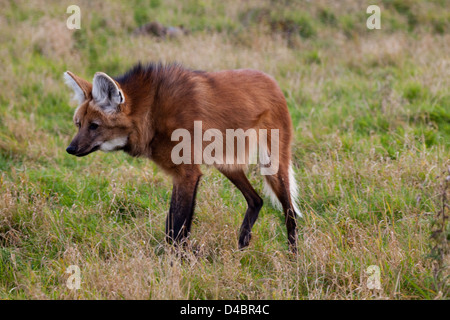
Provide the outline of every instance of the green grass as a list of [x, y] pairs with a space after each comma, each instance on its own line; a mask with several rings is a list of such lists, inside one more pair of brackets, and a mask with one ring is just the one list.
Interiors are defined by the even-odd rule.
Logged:
[[[450, 164], [450, 109], [449, 80], [446, 74], [449, 26], [445, 1], [381, 1], [382, 30], [366, 29], [366, 3], [351, 5], [288, 1], [239, 2], [139, 0], [127, 2], [109, 1], [105, 4], [79, 3], [82, 13], [81, 30], [69, 31], [65, 26], [66, 6], [59, 2], [18, 3], [5, 1], [0, 19], [0, 61], [2, 65], [0, 103], [0, 299], [226, 299], [448, 299], [448, 287], [434, 272], [448, 273], [448, 250], [444, 259], [432, 258], [434, 218], [441, 208], [443, 173]], [[181, 260], [164, 241], [164, 224], [170, 201], [171, 180], [147, 159], [133, 159], [123, 154], [93, 154], [83, 158], [71, 157], [64, 151], [76, 131], [72, 123], [74, 107], [69, 101], [71, 93], [61, 78], [66, 69], [90, 80], [96, 71], [119, 75], [138, 61], [178, 61], [190, 68], [208, 70], [256, 68], [272, 75], [279, 83], [287, 99], [294, 127], [293, 161], [300, 190], [300, 206], [305, 216], [300, 222], [299, 256], [293, 258], [288, 252], [283, 214], [270, 206], [267, 198], [254, 229], [249, 249], [237, 251], [238, 232], [246, 207], [243, 196], [219, 172], [206, 168], [199, 189], [190, 249]], [[149, 36], [131, 37], [134, 28], [153, 20], [172, 26], [183, 25], [191, 31], [186, 37], [162, 40]], [[73, 291], [66, 287], [68, 265], [79, 265], [82, 277], [81, 290]], [[381, 268], [381, 290], [368, 290], [366, 269], [373, 264]], [[247, 175], [257, 190], [262, 191], [262, 182], [253, 168]], [[441, 245], [449, 247], [445, 236]]]

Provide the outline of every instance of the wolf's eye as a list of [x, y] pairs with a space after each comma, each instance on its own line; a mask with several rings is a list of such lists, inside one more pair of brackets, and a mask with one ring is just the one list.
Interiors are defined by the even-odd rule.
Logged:
[[91, 123], [89, 126], [89, 130], [96, 130], [99, 126], [99, 125], [95, 123]]

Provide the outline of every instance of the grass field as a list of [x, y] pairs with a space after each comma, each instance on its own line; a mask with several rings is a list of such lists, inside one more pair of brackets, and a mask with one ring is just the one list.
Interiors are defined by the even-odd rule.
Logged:
[[[442, 201], [445, 193], [450, 200], [450, 189], [444, 190], [450, 159], [450, 13], [447, 1], [277, 1], [147, 0], [91, 2], [87, 1], [0, 1], [0, 85], [0, 299], [448, 299], [449, 251], [449, 224], [438, 215], [449, 214]], [[134, 159], [122, 153], [95, 153], [83, 158], [71, 157], [64, 151], [77, 130], [71, 121], [75, 106], [70, 100], [72, 92], [63, 82], [62, 73], [68, 69], [89, 80], [97, 70], [118, 76], [138, 61], [182, 62], [186, 67], [210, 71], [224, 69], [255, 68], [274, 76], [285, 94], [295, 129], [294, 164], [304, 219], [299, 221], [299, 255], [289, 255], [283, 214], [266, 202], [253, 229], [253, 238], [248, 249], [237, 251], [238, 232], [247, 206], [240, 192], [218, 172], [206, 167], [198, 192], [195, 218], [190, 241], [199, 252], [186, 251], [182, 260], [164, 242], [164, 223], [171, 196], [171, 180], [147, 159]], [[168, 26], [182, 25], [190, 31], [186, 36], [162, 39], [148, 35], [132, 36], [133, 29], [153, 20]], [[381, 30], [368, 30], [366, 25], [368, 5], [377, 3], [381, 9]], [[81, 30], [68, 30], [66, 7], [76, 3], [81, 9]], [[65, 286], [69, 276], [65, 271], [71, 264], [81, 268], [81, 289], [73, 290]], [[368, 288], [369, 266], [379, 267], [381, 289]], [[253, 168], [247, 173], [256, 190], [262, 191], [262, 181]]]

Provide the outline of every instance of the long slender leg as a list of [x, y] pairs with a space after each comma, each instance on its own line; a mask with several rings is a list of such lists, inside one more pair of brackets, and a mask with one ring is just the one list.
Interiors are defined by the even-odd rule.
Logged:
[[174, 178], [173, 187], [169, 213], [166, 220], [166, 238], [167, 242], [172, 243], [172, 242], [179, 243], [183, 241], [189, 234], [191, 226], [195, 205], [195, 200], [198, 184], [202, 173], [197, 169], [188, 171], [188, 172]]
[[243, 194], [247, 202], [248, 206], [243, 222], [240, 229], [239, 243], [239, 250], [249, 245], [251, 237], [251, 230], [257, 218], [261, 208], [263, 204], [263, 200], [261, 198], [254, 189], [250, 183], [242, 170], [236, 171], [228, 171], [219, 169]]
[[292, 252], [297, 252], [297, 227], [296, 214], [294, 208], [291, 201], [289, 185], [289, 180], [287, 170], [281, 170], [281, 167], [277, 174], [270, 176], [269, 175], [265, 176], [266, 179], [279, 200], [283, 208], [285, 215], [285, 222], [287, 230], [288, 238], [289, 245]]

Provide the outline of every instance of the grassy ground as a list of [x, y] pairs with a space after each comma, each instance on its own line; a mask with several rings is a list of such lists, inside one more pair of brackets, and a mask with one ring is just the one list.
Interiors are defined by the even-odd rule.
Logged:
[[[75, 1], [1, 1], [0, 26], [0, 172], [0, 298], [163, 299], [448, 299], [448, 227], [436, 218], [442, 207], [442, 186], [450, 156], [450, 105], [449, 14], [447, 1], [376, 1], [381, 9], [381, 30], [366, 29], [366, 7], [374, 2], [356, 1], [176, 1], [142, 0], [96, 3], [76, 1], [82, 10], [81, 30], [71, 31], [66, 28], [66, 8]], [[266, 203], [255, 226], [250, 248], [237, 251], [237, 233], [246, 208], [243, 196], [216, 171], [206, 168], [200, 185], [191, 241], [200, 251], [195, 255], [188, 252], [182, 261], [164, 244], [164, 223], [171, 192], [171, 181], [151, 162], [122, 155], [97, 153], [78, 159], [64, 152], [76, 130], [71, 120], [75, 106], [69, 103], [71, 93], [62, 80], [63, 71], [70, 70], [90, 80], [96, 70], [118, 75], [138, 61], [178, 61], [194, 69], [212, 70], [254, 67], [275, 77], [285, 93], [295, 128], [294, 163], [301, 196], [300, 205], [305, 217], [300, 223], [299, 256], [293, 257], [288, 254], [283, 215]], [[149, 36], [131, 37], [132, 30], [154, 19], [166, 25], [183, 25], [192, 32], [178, 39], [159, 39]], [[66, 287], [68, 265], [80, 266], [82, 288], [74, 291]], [[367, 283], [371, 264], [380, 267], [381, 290], [369, 289]], [[251, 170], [248, 174], [253, 184], [261, 191], [262, 180]], [[440, 236], [430, 237], [436, 228], [444, 228]]]

